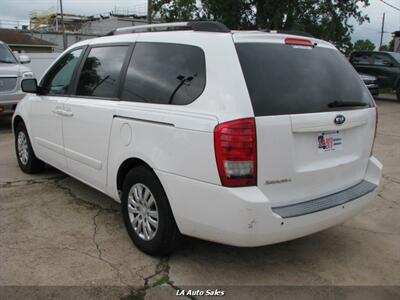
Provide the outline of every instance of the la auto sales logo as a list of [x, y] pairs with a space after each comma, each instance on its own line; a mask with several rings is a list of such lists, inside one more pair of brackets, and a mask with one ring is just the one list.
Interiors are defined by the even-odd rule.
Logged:
[[209, 289], [205, 290], [195, 289], [186, 289], [188, 290], [182, 289], [180, 289], [176, 291], [176, 295], [179, 296], [223, 296], [225, 295], [225, 291], [217, 289]]

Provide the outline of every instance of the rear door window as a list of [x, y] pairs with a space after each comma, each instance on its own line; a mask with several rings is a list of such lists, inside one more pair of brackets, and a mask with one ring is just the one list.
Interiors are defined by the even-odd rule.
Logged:
[[201, 95], [205, 87], [206, 79], [205, 57], [202, 49], [194, 46], [180, 44], [140, 42], [136, 44], [130, 64], [127, 71], [126, 78], [122, 92], [121, 99], [127, 101], [141, 102], [163, 104], [185, 105], [191, 103]]
[[353, 53], [351, 59], [351, 63], [355, 65], [368, 65], [372, 64], [372, 54], [370, 53]]
[[[296, 114], [322, 112], [372, 106], [372, 101], [367, 89], [354, 69], [342, 54], [338, 50], [319, 47], [309, 48], [280, 44], [254, 43], [237, 43], [236, 47], [252, 103], [255, 116]], [[342, 104], [339, 109], [338, 103]]]
[[121, 71], [129, 46], [108, 46], [106, 47], [96, 47], [91, 49], [86, 59], [80, 74], [76, 94], [80, 96], [85, 96], [107, 98], [111, 98], [116, 97], [117, 93], [118, 83], [121, 75]]

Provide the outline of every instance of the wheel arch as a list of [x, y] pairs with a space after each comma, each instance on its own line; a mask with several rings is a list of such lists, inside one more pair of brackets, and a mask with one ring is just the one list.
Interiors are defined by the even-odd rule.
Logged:
[[119, 167], [117, 172], [116, 181], [117, 189], [118, 191], [122, 190], [122, 186], [125, 178], [129, 171], [134, 168], [141, 166], [145, 166], [151, 170], [153, 170], [150, 165], [143, 160], [139, 158], [135, 157], [133, 157], [125, 159]]
[[15, 133], [16, 127], [21, 123], [25, 124], [24, 120], [23, 119], [20, 115], [16, 115], [13, 119], [12, 124], [12, 132]]

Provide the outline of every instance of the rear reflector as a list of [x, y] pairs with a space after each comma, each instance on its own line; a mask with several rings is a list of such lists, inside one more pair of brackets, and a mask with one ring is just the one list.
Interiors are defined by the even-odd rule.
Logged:
[[290, 38], [286, 38], [285, 40], [285, 44], [288, 45], [306, 46], [310, 47], [314, 47], [314, 45], [311, 41], [306, 39]]
[[4, 108], [2, 107], [0, 107], [0, 112], [1, 114], [4, 110]]
[[256, 185], [257, 179], [257, 155], [256, 132], [255, 120], [253, 118], [249, 118], [223, 123], [216, 126], [214, 133], [214, 142], [217, 165], [222, 185], [230, 187], [238, 187]]

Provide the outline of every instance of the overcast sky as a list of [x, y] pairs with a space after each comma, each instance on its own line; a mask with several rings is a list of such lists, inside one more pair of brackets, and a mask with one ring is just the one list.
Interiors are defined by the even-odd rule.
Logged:
[[[355, 25], [355, 30], [352, 37], [353, 41], [360, 39], [371, 39], [377, 47], [379, 45], [382, 14], [386, 12], [386, 22], [385, 31], [387, 32], [384, 36], [384, 44], [389, 42], [391, 38], [390, 33], [400, 29], [400, 11], [394, 9], [377, 0], [370, 0], [371, 4], [368, 8], [363, 8], [364, 12], [370, 16], [370, 23], [366, 23], [361, 26]], [[127, 9], [145, 11], [146, 7], [146, 0], [63, 0], [64, 12], [85, 15], [93, 15], [112, 11], [116, 7], [120, 9]], [[1, 0], [0, 11], [0, 20], [2, 26], [11, 25], [13, 20], [29, 20], [29, 16], [32, 11], [45, 11], [47, 10], [56, 11], [58, 0]], [[400, 0], [384, 0], [387, 2], [400, 8]]]

